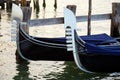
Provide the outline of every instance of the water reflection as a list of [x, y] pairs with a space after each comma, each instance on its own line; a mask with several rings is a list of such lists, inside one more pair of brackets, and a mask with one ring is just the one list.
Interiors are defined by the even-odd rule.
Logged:
[[57, 9], [55, 9], [54, 12], [54, 16], [52, 17], [56, 18], [57, 16]]
[[43, 8], [41, 13], [40, 10], [34, 9], [35, 13], [35, 18], [39, 18], [37, 19], [42, 18], [43, 19], [47, 18], [51, 18], [51, 16], [48, 16], [52, 14], [53, 15], [52, 18], [56, 18], [57, 16], [57, 9], [53, 9], [55, 10], [51, 13], [47, 13], [46, 8]]
[[36, 12], [37, 15], [40, 11], [39, 0], [33, 0], [34, 5], [34, 9]]
[[15, 80], [32, 80], [32, 78], [29, 78], [29, 73], [30, 75], [29, 70], [29, 66], [28, 68], [29, 62], [28, 61], [24, 61], [21, 63], [17, 63], [16, 61], [17, 66], [16, 67], [16, 71], [18, 71], [17, 75], [14, 77], [12, 78]]
[[66, 62], [63, 64], [67, 66], [65, 67], [63, 72], [60, 72], [56, 74], [57, 73], [51, 73], [45, 76], [54, 76], [54, 78], [52, 79], [51, 80], [55, 79], [53, 80], [97, 80], [95, 79], [99, 80], [109, 75], [107, 74], [103, 73], [105, 74], [101, 73], [97, 74], [93, 73], [95, 74], [86, 73], [78, 69], [74, 62], [67, 62], [69, 61]]
[[56, 11], [57, 8], [57, 0], [55, 0], [54, 7]]
[[42, 17], [44, 20], [45, 17], [46, 9], [44, 7], [43, 11], [43, 15]]
[[47, 1], [43, 0], [43, 7], [46, 8], [46, 2]]

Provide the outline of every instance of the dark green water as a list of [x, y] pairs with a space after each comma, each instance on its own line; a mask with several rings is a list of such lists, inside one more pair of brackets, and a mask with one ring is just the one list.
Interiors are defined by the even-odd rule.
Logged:
[[[28, 67], [29, 63], [30, 62], [25, 62], [21, 64], [19, 64], [16, 66], [16, 70], [19, 71], [17, 75], [13, 77], [15, 78], [12, 79], [17, 80], [34, 80], [32, 79], [37, 80], [97, 80], [102, 79], [108, 76], [108, 74], [103, 74], [101, 73], [97, 74], [93, 73], [95, 74], [85, 73], [83, 72], [77, 68], [74, 62], [64, 62], [64, 64], [61, 64], [67, 66], [63, 68], [63, 71], [60, 71], [56, 73], [56, 71], [51, 71], [49, 74], [42, 76], [42, 79], [40, 74], [42, 74], [43, 73], [39, 73], [39, 75], [36, 75], [29, 72], [29, 65]], [[35, 75], [30, 78], [29, 76], [30, 74]], [[55, 67], [54, 65], [53, 67]]]

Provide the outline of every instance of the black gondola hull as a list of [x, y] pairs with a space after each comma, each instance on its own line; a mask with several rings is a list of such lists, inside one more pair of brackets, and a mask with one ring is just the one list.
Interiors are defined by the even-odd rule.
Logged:
[[120, 56], [116, 56], [102, 55], [79, 55], [79, 56], [81, 60], [82, 65], [89, 71], [96, 72], [104, 72], [108, 73], [115, 72], [120, 72]]
[[[68, 53], [67, 48], [68, 47], [64, 46], [60, 48], [53, 46], [55, 47], [48, 46], [50, 45], [43, 44], [39, 44], [39, 41], [36, 45], [36, 43], [33, 43], [36, 41], [32, 41], [29, 39], [28, 38], [22, 31], [20, 28], [19, 32], [19, 36], [17, 37], [19, 37], [18, 41], [19, 43], [18, 45], [19, 51], [18, 53], [23, 56], [20, 56], [24, 58], [24, 59], [33, 60], [44, 60], [49, 61], [47, 60], [52, 61], [72, 61], [74, 60], [73, 57], [72, 51], [69, 51]], [[46, 43], [48, 42], [49, 43], [66, 44], [65, 38], [43, 38], [34, 37], [35, 40], [42, 41]], [[58, 41], [61, 40], [63, 41]], [[57, 39], [57, 41], [55, 40]]]
[[59, 61], [73, 61], [73, 57], [72, 52], [67, 52], [67, 50], [66, 49], [58, 48], [54, 48], [50, 47], [42, 46], [35, 44], [32, 43], [28, 41], [26, 41], [20, 44], [20, 50], [22, 55], [26, 58], [32, 60], [44, 60]]

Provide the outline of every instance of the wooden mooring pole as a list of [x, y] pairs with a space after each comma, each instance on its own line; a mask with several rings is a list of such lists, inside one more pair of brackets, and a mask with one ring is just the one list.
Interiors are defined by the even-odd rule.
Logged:
[[88, 20], [87, 31], [87, 35], [91, 35], [91, 18], [92, 6], [92, 0], [89, 0], [89, 4], [88, 11]]
[[27, 1], [25, 0], [21, 0], [21, 6], [27, 6]]
[[[29, 34], [29, 23], [31, 16], [32, 8], [30, 7], [22, 7], [23, 15], [23, 22], [25, 22], [27, 24], [23, 26], [24, 25], [22, 25], [18, 27], [23, 27], [24, 31], [28, 34]], [[17, 49], [16, 51], [16, 61], [21, 63], [21, 62], [26, 60], [22, 59], [20, 55], [19, 56]], [[23, 41], [23, 39], [20, 35], [19, 37], [19, 40], [22, 41]]]
[[31, 17], [32, 8], [30, 7], [22, 7], [23, 15], [23, 22], [27, 22], [28, 23]]
[[19, 0], [15, 0], [15, 4], [19, 5]]
[[111, 23], [111, 33], [110, 33], [112, 37], [119, 37], [120, 35], [120, 3], [112, 3], [112, 10]]
[[67, 5], [67, 8], [71, 10], [75, 15], [76, 13], [76, 5]]
[[23, 15], [23, 22], [26, 22], [27, 24], [26, 29], [25, 27], [24, 31], [29, 34], [29, 22], [31, 17], [32, 9], [31, 7], [22, 7]]

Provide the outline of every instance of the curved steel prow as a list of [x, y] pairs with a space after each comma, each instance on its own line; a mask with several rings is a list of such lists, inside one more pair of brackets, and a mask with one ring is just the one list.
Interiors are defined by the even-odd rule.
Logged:
[[11, 13], [12, 20], [16, 20], [21, 22], [23, 19], [23, 14], [22, 10], [18, 5], [14, 4], [12, 4], [12, 15]]
[[[75, 16], [72, 11], [66, 8], [64, 8], [64, 24], [66, 31], [66, 39], [67, 47], [67, 51], [73, 51], [73, 54], [75, 62], [79, 69], [83, 70], [81, 71], [92, 73], [86, 69], [82, 64], [80, 60], [78, 49], [78, 45], [77, 45], [75, 40], [76, 36], [76, 20]], [[86, 42], [82, 41], [82, 39], [80, 39], [82, 43], [80, 44], [82, 44]]]
[[16, 41], [17, 34], [17, 30], [18, 24], [22, 22], [23, 20], [23, 13], [21, 9], [18, 5], [14, 4], [12, 4], [12, 8], [11, 19], [11, 25], [12, 23], [11, 28], [11, 41]]

